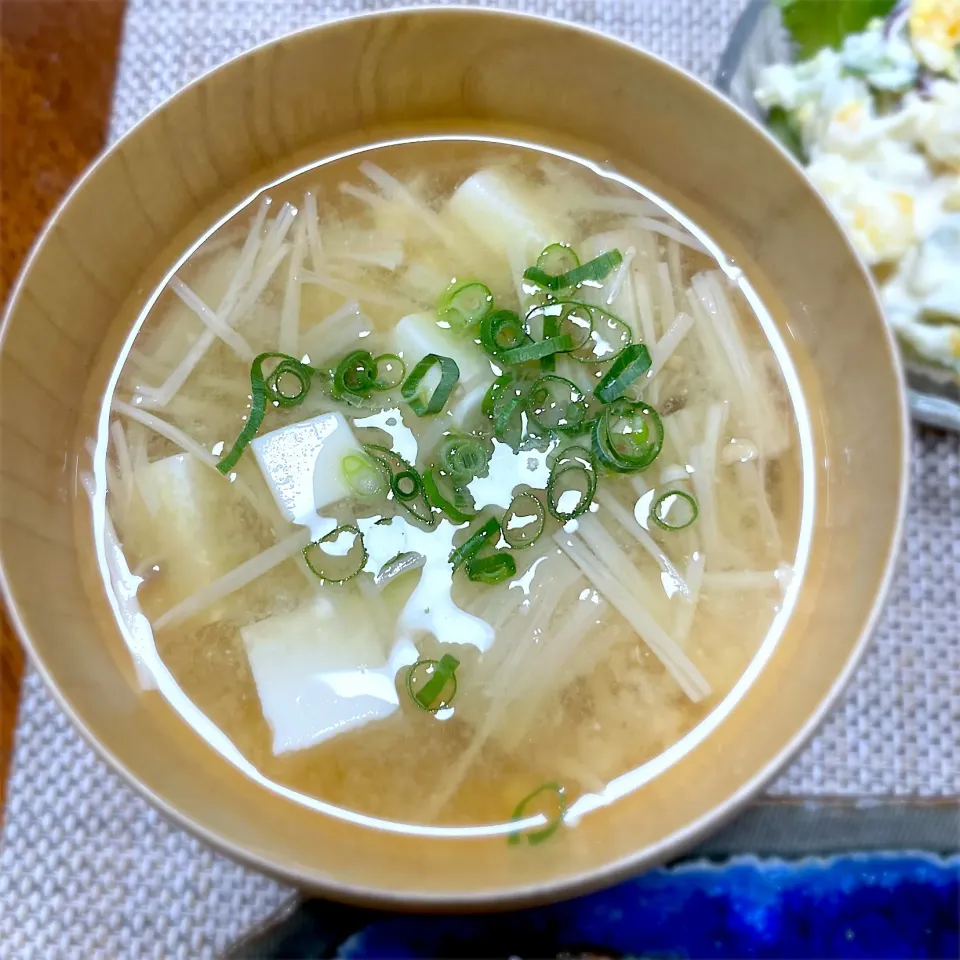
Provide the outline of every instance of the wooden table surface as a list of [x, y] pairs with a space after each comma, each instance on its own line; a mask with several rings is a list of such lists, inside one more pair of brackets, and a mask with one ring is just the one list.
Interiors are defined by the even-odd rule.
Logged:
[[[125, 0], [0, 0], [0, 302], [5, 302], [20, 265], [36, 235], [58, 200], [101, 148], [107, 131]], [[6, 617], [0, 610], [0, 819], [2, 812], [23, 667], [23, 654]]]

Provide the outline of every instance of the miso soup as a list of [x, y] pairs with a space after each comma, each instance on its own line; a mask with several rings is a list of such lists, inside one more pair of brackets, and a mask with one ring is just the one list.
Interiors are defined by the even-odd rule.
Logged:
[[208, 740], [213, 729], [263, 780], [303, 799], [388, 823], [473, 827], [517, 821], [529, 841], [546, 840], [583, 799], [661, 755], [692, 730], [731, 692], [770, 633], [784, 605], [797, 556], [803, 483], [798, 429], [784, 356], [748, 282], [703, 233], [637, 186], [603, 168], [517, 143], [465, 138], [388, 144], [321, 163], [260, 192], [190, 250], [148, 307], [113, 376], [107, 429], [95, 440], [102, 484], [86, 478], [89, 492], [105, 504], [103, 537], [111, 583], [147, 697], [166, 697]]

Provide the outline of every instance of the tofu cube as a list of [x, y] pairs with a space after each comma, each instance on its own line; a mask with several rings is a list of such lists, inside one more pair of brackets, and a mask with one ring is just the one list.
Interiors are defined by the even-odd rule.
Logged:
[[317, 595], [294, 611], [242, 627], [241, 635], [253, 674], [263, 714], [273, 734], [273, 751], [277, 754], [306, 749], [342, 733], [389, 716], [399, 707], [392, 666], [367, 608], [359, 597], [342, 594], [335, 597]]
[[267, 484], [284, 516], [292, 522], [306, 524], [324, 507], [351, 495], [351, 490], [343, 475], [341, 465], [343, 458], [349, 455], [364, 456], [363, 451], [344, 417], [335, 411], [280, 428], [254, 439], [251, 445]]

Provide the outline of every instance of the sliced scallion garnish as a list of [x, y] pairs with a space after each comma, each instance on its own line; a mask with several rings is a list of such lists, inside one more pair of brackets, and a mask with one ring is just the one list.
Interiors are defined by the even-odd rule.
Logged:
[[[431, 506], [444, 512], [453, 523], [459, 524], [468, 522], [474, 518], [475, 514], [472, 510], [461, 509], [458, 503], [458, 495], [459, 489], [456, 481], [437, 467], [430, 467], [423, 474], [423, 486], [425, 495]], [[450, 491], [449, 495], [441, 488], [441, 484], [448, 486]]]
[[468, 580], [489, 584], [496, 584], [516, 575], [516, 563], [512, 555], [508, 551], [502, 550], [485, 557], [473, 557], [467, 560], [466, 565]]
[[[284, 353], [267, 352], [259, 355], [252, 361], [250, 374], [252, 402], [246, 423], [231, 448], [217, 463], [217, 469], [225, 475], [232, 470], [251, 441], [257, 436], [265, 415], [268, 395], [277, 406], [288, 407], [297, 405], [305, 399], [311, 380], [319, 371]], [[290, 394], [282, 390], [281, 381], [285, 375], [294, 375], [300, 386], [298, 393]], [[279, 364], [265, 380], [263, 372], [263, 364], [270, 359], [280, 360]]]
[[512, 365], [538, 360], [557, 354], [572, 351], [575, 343], [569, 334], [561, 334], [540, 341], [525, 343], [500, 353], [498, 359], [505, 364]]
[[389, 480], [389, 471], [385, 469], [381, 461], [359, 454], [348, 454], [341, 459], [341, 470], [344, 478], [354, 493], [361, 498], [370, 499], [380, 496], [385, 496], [390, 487]]
[[440, 297], [437, 304], [437, 311], [440, 319], [449, 322], [454, 330], [462, 330], [481, 321], [493, 309], [493, 297], [491, 291], [485, 284], [476, 281], [459, 284], [453, 283]]
[[[445, 405], [459, 378], [459, 367], [452, 358], [430, 353], [419, 361], [403, 383], [401, 390], [402, 395], [419, 417], [440, 413]], [[425, 401], [417, 392], [421, 382], [434, 365], [438, 365], [440, 369], [440, 380], [429, 399]]]
[[570, 287], [578, 285], [585, 282], [598, 283], [606, 278], [608, 274], [622, 263], [623, 258], [619, 250], [613, 249], [602, 254], [597, 257], [570, 270], [564, 276], [565, 286]]
[[545, 522], [545, 511], [539, 499], [533, 493], [522, 492], [514, 496], [500, 523], [504, 539], [512, 549], [522, 549], [535, 543], [543, 533]]
[[564, 523], [581, 515], [588, 509], [594, 498], [597, 484], [597, 472], [592, 455], [585, 447], [572, 446], [565, 449], [555, 462], [551, 470], [546, 489], [547, 508], [554, 517]]
[[362, 397], [370, 393], [375, 387], [377, 379], [377, 365], [371, 353], [367, 350], [353, 350], [340, 361], [335, 369], [333, 377], [333, 392], [336, 397], [343, 397], [347, 395]]
[[573, 249], [566, 244], [557, 242], [549, 245], [539, 255], [536, 266], [550, 276], [562, 276], [580, 265], [579, 257]]
[[376, 380], [373, 381], [372, 388], [376, 390], [389, 390], [400, 386], [406, 374], [406, 368], [402, 359], [394, 354], [381, 354], [374, 358]]
[[473, 557], [485, 546], [501, 534], [500, 522], [494, 517], [490, 517], [461, 544], [452, 551], [449, 557], [449, 561], [455, 571], [467, 560]]
[[535, 424], [545, 431], [577, 432], [581, 427], [587, 415], [587, 405], [585, 396], [572, 381], [552, 374], [545, 374], [533, 383], [527, 396], [527, 410]]
[[342, 583], [357, 575], [366, 564], [368, 557], [362, 534], [356, 526], [350, 524], [339, 526], [328, 534], [303, 548], [302, 554], [308, 569], [324, 582]]
[[[524, 271], [523, 278], [545, 289], [556, 292], [585, 283], [598, 284], [616, 267], [622, 263], [622, 255], [615, 249], [604, 253], [586, 263], [578, 264], [560, 275], [555, 274], [539, 260], [537, 266], [531, 267]], [[547, 248], [541, 256], [541, 260], [547, 252], [560, 246], [558, 243]]]
[[593, 446], [595, 455], [602, 465], [617, 472], [634, 472], [648, 468], [659, 455], [662, 448], [664, 433], [661, 419], [655, 410], [647, 404], [620, 398], [604, 408], [593, 429]]
[[517, 313], [507, 310], [496, 310], [485, 316], [481, 324], [480, 333], [480, 342], [484, 349], [495, 359], [499, 359], [504, 351], [510, 350], [532, 342], [532, 339], [521, 321]]
[[649, 520], [664, 531], [675, 531], [684, 529], [689, 526], [697, 519], [699, 511], [697, 500], [693, 495], [683, 489], [669, 489], [656, 497], [651, 504], [649, 512]]
[[616, 315], [600, 307], [577, 300], [562, 300], [556, 302], [564, 304], [567, 309], [561, 317], [561, 330], [565, 330], [574, 323], [581, 331], [585, 325], [584, 315], [589, 316], [589, 329], [586, 336], [571, 352], [571, 356], [583, 363], [599, 363], [613, 360], [632, 340], [632, 333], [629, 326]]
[[444, 654], [439, 661], [430, 659], [420, 659], [408, 668], [405, 683], [408, 694], [417, 706], [426, 711], [434, 713], [450, 705], [456, 694], [457, 689], [456, 670], [460, 663], [456, 658], [449, 654]]
[[[544, 841], [554, 834], [563, 823], [566, 812], [566, 798], [565, 789], [557, 783], [551, 782], [540, 786], [525, 797], [516, 807], [510, 818], [515, 821], [522, 820], [536, 812], [540, 812], [548, 822], [545, 827], [523, 833], [511, 833], [508, 838], [508, 844], [517, 845], [524, 839], [529, 843], [535, 845]], [[530, 807], [542, 794], [554, 809], [536, 811]]]
[[630, 386], [650, 369], [652, 363], [648, 348], [643, 344], [630, 344], [623, 349], [613, 362], [594, 391], [595, 396], [603, 403], [609, 403], [621, 397]]
[[437, 453], [438, 462], [444, 471], [455, 480], [464, 481], [480, 476], [486, 476], [489, 457], [487, 442], [478, 437], [451, 435], [443, 440]]
[[431, 526], [435, 525], [437, 519], [425, 494], [422, 479], [416, 469], [393, 451], [379, 444], [364, 444], [363, 450], [373, 459], [383, 465], [389, 475], [389, 483], [392, 496], [398, 505], [417, 519]]
[[[305, 400], [315, 372], [313, 368], [291, 357], [285, 356], [267, 377], [265, 381], [268, 395], [278, 406], [287, 408], [299, 405]], [[291, 392], [292, 381], [296, 383], [296, 388]]]

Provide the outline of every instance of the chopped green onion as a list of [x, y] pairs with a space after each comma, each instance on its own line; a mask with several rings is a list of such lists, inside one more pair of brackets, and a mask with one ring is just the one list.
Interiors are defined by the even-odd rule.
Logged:
[[373, 382], [372, 389], [377, 390], [389, 390], [400, 386], [406, 374], [406, 368], [402, 359], [394, 354], [382, 354], [374, 358], [375, 372], [376, 378]]
[[[246, 423], [229, 451], [217, 462], [217, 469], [225, 475], [232, 470], [251, 441], [257, 436], [265, 415], [268, 390], [275, 405], [283, 407], [295, 406], [303, 401], [309, 388], [310, 378], [319, 372], [287, 354], [268, 352], [259, 355], [252, 361], [250, 373], [252, 402]], [[281, 392], [279, 381], [284, 374], [293, 374], [300, 383], [300, 390], [296, 395]], [[281, 362], [265, 381], [262, 365], [269, 359], [277, 359]]]
[[614, 361], [593, 392], [602, 403], [609, 403], [623, 395], [630, 385], [642, 376], [650, 369], [652, 363], [648, 348], [643, 344], [630, 344], [624, 348]]
[[560, 275], [554, 273], [540, 261], [549, 250], [562, 245], [555, 244], [545, 250], [536, 267], [531, 267], [524, 271], [523, 278], [545, 289], [555, 292], [585, 283], [598, 284], [616, 267], [622, 263], [622, 256], [617, 249], [606, 252], [583, 264], [578, 264]]
[[572, 381], [548, 373], [535, 381], [527, 396], [527, 409], [535, 424], [545, 431], [557, 430], [563, 432], [579, 430], [587, 415], [587, 404], [585, 396]]
[[407, 512], [423, 523], [433, 526], [437, 519], [425, 494], [421, 477], [416, 470], [395, 452], [379, 444], [364, 444], [363, 450], [376, 461], [383, 465], [390, 475], [390, 490], [397, 503]]
[[484, 396], [481, 405], [481, 412], [488, 418], [494, 418], [498, 405], [503, 394], [517, 379], [516, 375], [512, 372], [508, 372], [497, 377], [490, 386]]
[[[475, 512], [461, 509], [457, 502], [458, 486], [451, 477], [435, 467], [429, 467], [423, 475], [423, 487], [428, 502], [434, 507], [444, 512], [452, 522], [459, 524], [468, 522], [474, 518]], [[439, 486], [441, 480], [448, 483], [451, 488], [451, 497], [446, 496]]]
[[480, 334], [480, 342], [484, 349], [497, 360], [503, 352], [533, 341], [516, 312], [506, 310], [496, 310], [486, 315], [481, 323]]
[[[459, 378], [459, 367], [452, 358], [430, 353], [418, 362], [402, 385], [401, 394], [418, 416], [434, 415], [442, 410]], [[439, 365], [441, 376], [438, 384], [427, 402], [417, 393], [420, 383], [434, 365]]]
[[551, 276], [562, 276], [580, 265], [579, 257], [569, 245], [562, 243], [553, 243], [546, 247], [539, 255], [536, 266]]
[[373, 390], [377, 380], [377, 364], [368, 350], [354, 350], [342, 359], [335, 369], [333, 377], [333, 393], [338, 398], [348, 395], [363, 397]]
[[469, 580], [488, 584], [496, 584], [516, 575], [516, 564], [512, 555], [507, 551], [498, 551], [491, 555], [483, 557], [474, 557], [467, 560], [466, 565], [466, 571]]
[[462, 330], [481, 321], [493, 309], [493, 297], [489, 288], [481, 282], [468, 282], [461, 284], [451, 284], [438, 300], [437, 311], [440, 319], [450, 323], [452, 329]]
[[631, 472], [647, 469], [661, 453], [664, 435], [662, 421], [656, 411], [647, 404], [620, 398], [604, 408], [593, 429], [593, 446], [598, 460], [605, 466], [618, 472]]
[[423, 710], [434, 713], [450, 705], [457, 692], [456, 668], [461, 664], [456, 658], [449, 654], [444, 654], [439, 661], [428, 659], [419, 660], [408, 668], [405, 683], [407, 691], [413, 701]]
[[396, 498], [402, 502], [406, 502], [418, 496], [423, 490], [422, 481], [418, 472], [412, 468], [393, 473], [391, 480], [391, 488]]
[[390, 488], [389, 479], [389, 472], [385, 470], [382, 463], [369, 457], [357, 454], [348, 454], [341, 459], [341, 470], [345, 480], [355, 494], [360, 497], [367, 499], [385, 495]]
[[526, 268], [523, 274], [523, 279], [528, 281], [542, 288], [555, 292], [560, 290], [563, 285], [563, 277], [554, 275], [549, 273], [545, 270], [538, 266]]
[[584, 282], [597, 283], [605, 279], [608, 274], [622, 263], [623, 258], [619, 250], [614, 249], [568, 271], [563, 278], [565, 286], [569, 287], [576, 286]]
[[494, 516], [486, 521], [458, 547], [450, 553], [449, 560], [455, 572], [463, 562], [471, 558], [482, 548], [501, 533], [500, 523]]
[[[553, 466], [547, 483], [546, 494], [548, 511], [557, 519], [564, 523], [581, 515], [588, 509], [594, 498], [597, 485], [597, 476], [594, 461], [590, 452], [583, 447], [573, 446], [565, 449]], [[562, 484], [574, 482], [578, 480], [584, 489], [562, 487]]]
[[[315, 372], [313, 368], [291, 357], [284, 357], [265, 380], [268, 395], [278, 406], [287, 408], [299, 405], [305, 400]], [[284, 384], [289, 385], [291, 377], [297, 381], [297, 390], [292, 393], [284, 390]]]
[[[357, 575], [364, 567], [368, 559], [368, 554], [364, 544], [363, 535], [355, 525], [340, 525], [328, 534], [304, 547], [302, 553], [305, 562], [310, 571], [323, 581], [333, 583], [342, 583]], [[343, 559], [343, 570], [329, 571], [323, 563], [339, 557]], [[350, 540], [345, 549], [341, 540], [345, 535]], [[324, 549], [323, 544], [331, 544], [336, 552]], [[353, 559], [349, 559], [352, 554], [357, 554]]]
[[697, 501], [693, 495], [681, 489], [670, 489], [657, 496], [650, 506], [649, 517], [650, 521], [665, 531], [674, 531], [684, 529], [689, 526], [697, 519], [699, 510]]
[[543, 794], [554, 794], [556, 809], [548, 814], [543, 814], [548, 823], [545, 827], [535, 830], [530, 830], [524, 834], [516, 833], [509, 834], [508, 843], [512, 845], [518, 845], [523, 837], [531, 844], [536, 845], [546, 840], [555, 833], [563, 823], [566, 812], [566, 798], [565, 789], [557, 783], [551, 782], [542, 785], [525, 797], [516, 807], [511, 815], [511, 819], [516, 821], [525, 819], [528, 815], [528, 809], [533, 801]]
[[526, 343], [502, 352], [498, 358], [505, 364], [512, 365], [541, 359], [559, 353], [572, 351], [575, 345], [569, 334], [563, 334], [536, 342]]
[[[522, 549], [532, 545], [541, 537], [545, 524], [545, 511], [538, 497], [528, 492], [522, 492], [514, 496], [501, 522], [503, 537], [512, 549]], [[523, 512], [525, 507], [528, 512], [532, 507], [533, 513]]]
[[561, 325], [574, 323], [581, 331], [585, 325], [583, 314], [589, 316], [589, 329], [583, 340], [574, 347], [571, 356], [584, 363], [598, 363], [613, 360], [632, 340], [632, 333], [629, 326], [620, 318], [600, 307], [577, 300], [559, 300], [557, 304], [563, 304], [570, 309], [561, 317]]
[[449, 436], [444, 439], [438, 451], [437, 456], [440, 466], [452, 478], [459, 481], [470, 480], [479, 476], [486, 476], [489, 455], [487, 443], [478, 437], [472, 436]]

